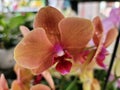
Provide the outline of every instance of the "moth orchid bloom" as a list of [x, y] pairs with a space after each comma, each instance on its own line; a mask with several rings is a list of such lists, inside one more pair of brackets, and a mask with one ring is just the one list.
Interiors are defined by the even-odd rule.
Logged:
[[0, 90], [9, 90], [8, 87], [7, 81], [6, 80], [3, 73], [2, 75], [1, 73], [0, 78]]
[[106, 18], [102, 21], [103, 27], [104, 28], [106, 32], [110, 29], [116, 27], [118, 28], [120, 23], [120, 7], [118, 8], [113, 8], [110, 13], [109, 17]]
[[84, 49], [93, 35], [94, 31], [91, 21], [90, 21], [86, 19], [74, 17], [64, 18], [64, 16], [56, 9], [52, 7], [48, 6], [47, 7], [40, 9], [40, 10], [37, 14], [34, 21], [34, 29], [31, 31], [26, 35], [25, 36], [16, 47], [14, 51], [14, 57], [17, 63], [22, 66], [29, 69], [35, 74], [39, 74], [45, 70], [46, 70], [56, 63], [56, 70], [60, 72], [62, 74], [66, 74], [70, 71], [72, 64], [70, 60], [71, 59], [72, 59]]
[[111, 45], [111, 44], [116, 38], [118, 34], [117, 29], [115, 28], [110, 29], [107, 34], [105, 38], [105, 41], [103, 41], [103, 30], [104, 32], [103, 28], [102, 23], [99, 17], [95, 17], [93, 21], [95, 28], [95, 33], [93, 39], [94, 42], [97, 48], [96, 49], [95, 56], [94, 54], [93, 60], [96, 59], [97, 64], [102, 67], [105, 68], [104, 61], [106, 55], [108, 55], [108, 52], [106, 48], [110, 45]]

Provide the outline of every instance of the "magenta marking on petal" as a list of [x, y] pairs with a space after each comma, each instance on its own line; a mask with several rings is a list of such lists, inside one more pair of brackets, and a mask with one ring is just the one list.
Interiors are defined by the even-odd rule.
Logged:
[[106, 54], [108, 52], [104, 46], [103, 46], [101, 50], [101, 54], [102, 53]]
[[59, 56], [63, 56], [64, 54], [63, 48], [59, 45], [61, 44], [57, 44], [54, 46], [54, 50], [58, 57]]
[[97, 59], [97, 64], [103, 68], [106, 68], [106, 65], [102, 62], [104, 61], [98, 60]]
[[63, 75], [64, 75], [70, 72], [71, 66], [72, 68], [72, 63], [69, 61], [61, 60], [63, 61], [58, 62], [57, 67], [56, 65], [56, 70], [62, 74]]
[[103, 61], [105, 59], [105, 55], [101, 53], [97, 56], [97, 58], [96, 59], [100, 61]]
[[104, 46], [103, 46], [101, 50], [101, 51], [96, 58], [97, 64], [102, 67], [105, 68], [106, 68], [106, 67], [103, 62], [105, 59], [106, 55], [108, 55], [108, 52]]

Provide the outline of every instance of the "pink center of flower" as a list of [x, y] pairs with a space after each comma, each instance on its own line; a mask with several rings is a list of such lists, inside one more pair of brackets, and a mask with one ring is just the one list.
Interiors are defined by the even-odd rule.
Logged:
[[57, 44], [54, 49], [55, 49], [56, 55], [53, 60], [53, 63], [57, 63], [56, 68], [56, 70], [62, 74], [63, 75], [68, 73], [68, 71], [69, 73], [72, 65], [73, 64], [69, 61], [68, 60], [72, 59], [71, 55], [66, 51], [68, 50], [63, 50], [63, 48], [58, 44]]

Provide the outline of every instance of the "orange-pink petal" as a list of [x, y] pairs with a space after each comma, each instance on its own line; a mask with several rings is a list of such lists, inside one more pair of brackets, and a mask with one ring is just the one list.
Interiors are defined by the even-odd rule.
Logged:
[[[93, 39], [96, 46], [97, 46], [95, 50], [91, 51], [94, 53], [92, 55], [92, 52], [90, 56], [88, 56], [88, 60], [86, 60], [85, 64], [83, 65], [88, 67], [91, 66], [92, 65], [93, 67], [93, 64], [97, 63], [96, 60], [98, 55], [101, 51], [103, 46], [103, 29], [101, 21], [99, 17], [95, 17], [93, 21], [95, 30], [95, 33]], [[89, 63], [89, 66], [88, 65]]]
[[17, 64], [15, 64], [14, 69], [15, 72], [18, 78], [18, 80], [19, 78], [21, 82], [30, 82], [32, 80], [33, 76], [33, 75], [29, 69], [24, 68]]
[[94, 32], [93, 26], [91, 22], [92, 21], [87, 20], [87, 19], [71, 17], [72, 18], [66, 18], [61, 20], [59, 24], [59, 26], [61, 37], [61, 42], [64, 48], [68, 50], [69, 51], [73, 51], [71, 52], [77, 51], [81, 52], [81, 49], [85, 47], [86, 47], [86, 46], [92, 37]]
[[20, 30], [23, 36], [25, 36], [31, 31], [25, 26], [20, 26]]
[[52, 57], [50, 56], [51, 57], [47, 57], [47, 58], [43, 63], [39, 65], [39, 67], [32, 69], [31, 70], [32, 74], [37, 75], [41, 74], [42, 72], [46, 70], [53, 65]]
[[19, 82], [18, 80], [14, 80], [12, 83], [11, 88], [11, 90], [30, 90], [30, 85], [26, 83]]
[[105, 47], [108, 47], [116, 38], [118, 34], [118, 32], [116, 28], [113, 28], [109, 30], [106, 37], [104, 44]]
[[7, 81], [6, 80], [4, 74], [1, 74], [0, 77], [0, 90], [9, 90], [8, 87]]
[[33, 24], [34, 28], [39, 27], [40, 27], [44, 28], [50, 41], [53, 43], [55, 43], [59, 41], [60, 37], [59, 29], [58, 28], [58, 23], [61, 22], [59, 21], [65, 17], [55, 8], [50, 6], [46, 6], [48, 7], [41, 8], [37, 14], [36, 16]]
[[42, 84], [38, 84], [33, 86], [29, 89], [32, 90], [52, 90], [47, 86]]
[[[52, 66], [52, 54], [53, 54], [51, 50], [53, 46], [52, 45], [50, 41], [48, 39], [45, 32], [42, 28], [35, 28], [37, 29], [33, 30], [25, 36], [15, 48], [14, 53], [14, 57], [17, 63], [22, 66], [29, 69], [33, 69], [39, 67], [41, 68], [41, 72], [42, 70], [44, 65], [45, 65], [47, 66], [45, 66], [46, 68], [46, 69], [50, 67], [51, 64]], [[47, 65], [46, 63], [46, 62], [50, 62], [49, 63], [49, 65]]]
[[98, 16], [94, 18], [93, 21], [95, 31], [94, 35], [93, 40], [96, 46], [98, 46], [98, 45], [100, 41], [103, 36], [103, 30], [104, 32], [103, 28], [102, 23], [99, 17]]
[[52, 89], [53, 90], [55, 90], [55, 87], [54, 82], [51, 75], [49, 71], [43, 71], [45, 72], [41, 73], [42, 75], [48, 83], [49, 85]]

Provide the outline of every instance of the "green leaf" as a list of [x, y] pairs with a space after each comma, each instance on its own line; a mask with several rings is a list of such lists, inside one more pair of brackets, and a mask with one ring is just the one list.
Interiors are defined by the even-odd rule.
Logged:
[[15, 16], [17, 17], [12, 17], [9, 22], [8, 25], [9, 23], [9, 28], [12, 29], [18, 27], [20, 25], [25, 23], [25, 16]]

